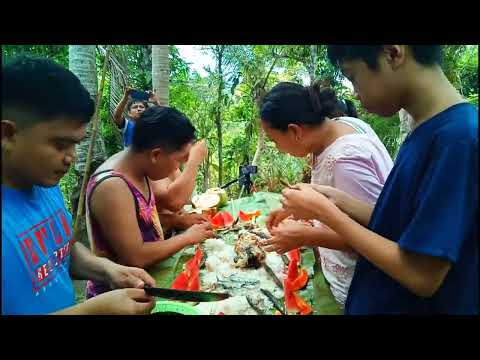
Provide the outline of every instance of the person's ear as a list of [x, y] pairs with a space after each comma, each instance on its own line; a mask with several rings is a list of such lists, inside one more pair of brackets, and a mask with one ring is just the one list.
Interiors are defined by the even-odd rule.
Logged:
[[2, 146], [2, 150], [10, 151], [9, 150], [11, 149], [15, 142], [15, 135], [17, 134], [18, 130], [17, 126], [16, 126], [15, 122], [8, 120], [2, 120], [1, 123]]
[[386, 61], [394, 71], [401, 67], [405, 62], [407, 53], [407, 49], [406, 45], [385, 45], [383, 50], [385, 57]]
[[289, 124], [288, 126], [288, 130], [294, 140], [297, 142], [301, 141], [303, 137], [303, 131], [302, 127], [296, 124]]
[[153, 164], [155, 164], [159, 163], [161, 159], [164, 155], [164, 153], [161, 149], [157, 148], [150, 150], [150, 159]]

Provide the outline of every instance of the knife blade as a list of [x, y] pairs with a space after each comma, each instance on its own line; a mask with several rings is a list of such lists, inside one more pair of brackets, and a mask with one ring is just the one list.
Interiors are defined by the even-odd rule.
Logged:
[[273, 304], [276, 309], [279, 310], [282, 315], [285, 315], [285, 310], [284, 308], [278, 299], [273, 296], [268, 290], [262, 288], [261, 291]]
[[273, 280], [277, 286], [278, 286], [282, 289], [283, 289], [283, 285], [279, 278], [276, 275], [272, 269], [265, 263], [264, 262], [263, 266], [267, 273]]
[[144, 289], [147, 295], [158, 297], [170, 299], [186, 301], [193, 302], [207, 302], [220, 301], [228, 298], [231, 296], [227, 293], [219, 293], [207, 292], [193, 291], [179, 290], [163, 288], [157, 288], [146, 286]]

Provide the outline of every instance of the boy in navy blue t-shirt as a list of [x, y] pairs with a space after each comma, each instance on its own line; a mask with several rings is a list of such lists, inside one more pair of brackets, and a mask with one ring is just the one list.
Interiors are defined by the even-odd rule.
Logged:
[[[154, 286], [155, 280], [142, 269], [119, 265], [105, 258], [93, 256], [82, 244], [75, 242], [70, 214], [66, 208], [58, 183], [74, 161], [75, 147], [85, 136], [86, 126], [94, 112], [94, 104], [88, 92], [73, 73], [49, 60], [20, 57], [2, 66], [2, 308], [2, 314], [142, 314], [149, 313], [155, 305], [154, 298], [147, 296], [143, 288], [144, 284]], [[119, 288], [76, 305], [72, 277], [79, 279], [95, 279], [106, 282], [113, 288]]]
[[465, 101], [447, 79], [441, 69], [441, 46], [373, 45], [361, 46], [343, 45], [328, 47], [329, 58], [352, 83], [363, 106], [371, 112], [384, 116], [391, 116], [403, 108], [414, 118], [414, 128], [402, 145], [392, 170], [374, 209], [363, 203], [333, 188], [301, 184], [295, 189], [284, 189], [283, 206], [298, 218], [317, 218], [344, 239], [360, 256], [349, 291], [345, 309], [345, 314], [478, 314], [478, 234], [477, 230], [478, 200], [478, 109]]

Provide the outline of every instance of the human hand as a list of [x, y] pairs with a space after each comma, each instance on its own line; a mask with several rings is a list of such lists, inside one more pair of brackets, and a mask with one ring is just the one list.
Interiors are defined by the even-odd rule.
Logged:
[[328, 226], [328, 219], [338, 215], [342, 212], [336, 207], [334, 203], [321, 193], [313, 189], [311, 185], [307, 184], [298, 184], [289, 189], [284, 189], [282, 192], [281, 202], [284, 209], [294, 215], [295, 218], [302, 219], [316, 219], [326, 223]]
[[296, 249], [304, 245], [302, 241], [305, 237], [305, 233], [312, 227], [295, 221], [284, 221], [271, 231], [272, 238], [262, 241], [261, 244], [264, 250], [268, 252], [276, 251], [279, 255], [295, 249]]
[[145, 284], [154, 287], [156, 283], [154, 279], [143, 269], [135, 267], [131, 267], [125, 266], [109, 261], [105, 266], [106, 279], [112, 288], [143, 288]]
[[199, 141], [192, 145], [189, 155], [189, 159], [188, 161], [193, 163], [196, 166], [200, 165], [205, 158], [207, 157], [208, 153], [208, 149], [206, 143], [207, 142], [203, 139]]
[[181, 215], [180, 224], [183, 229], [187, 229], [196, 224], [200, 224], [206, 222], [208, 222], [208, 217], [203, 214], [199, 214], [193, 213], [191, 214], [183, 214]]
[[152, 90], [154, 91], [149, 91], [147, 92], [150, 96], [148, 100], [148, 102], [153, 103], [159, 106], [160, 104], [159, 98], [158, 97], [156, 93], [156, 89]]
[[124, 94], [124, 97], [127, 98], [129, 97], [134, 90], [134, 89], [130, 87], [126, 87]]
[[349, 194], [343, 191], [330, 186], [311, 184], [310, 185], [313, 189], [319, 193], [325, 196], [338, 207], [344, 212], [348, 205], [353, 199]]
[[183, 235], [188, 239], [191, 245], [198, 243], [210, 238], [214, 238], [215, 234], [209, 222], [204, 222], [202, 223], [193, 225], [185, 231]]
[[149, 314], [155, 306], [155, 298], [147, 295], [143, 289], [127, 288], [129, 289], [118, 289], [103, 293], [90, 299], [85, 302], [85, 305], [89, 308], [88, 312], [89, 314], [108, 315], [142, 315]]
[[287, 218], [290, 214], [287, 212], [282, 208], [278, 208], [269, 213], [269, 214], [266, 220], [266, 225], [269, 232], [272, 233], [272, 230], [280, 224], [283, 220]]

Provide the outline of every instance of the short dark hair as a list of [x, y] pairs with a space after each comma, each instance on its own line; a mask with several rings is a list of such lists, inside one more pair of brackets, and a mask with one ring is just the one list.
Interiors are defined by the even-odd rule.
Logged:
[[128, 103], [127, 104], [127, 109], [130, 110], [133, 104], [138, 103], [142, 103], [146, 109], [147, 107], [148, 109], [148, 105], [146, 101], [144, 101], [136, 99], [129, 99]]
[[[344, 61], [353, 60], [363, 60], [371, 70], [378, 70], [378, 56], [385, 45], [330, 45], [327, 47], [328, 57], [331, 63], [335, 66], [337, 66]], [[426, 66], [431, 66], [435, 64], [442, 65], [443, 49], [443, 45], [408, 45], [412, 52], [415, 61]]]
[[266, 121], [270, 126], [277, 130], [286, 131], [289, 124], [293, 124], [317, 126], [324, 122], [326, 117], [332, 118], [346, 115], [356, 117], [357, 114], [352, 102], [343, 102], [338, 99], [334, 91], [330, 87], [321, 87], [321, 81], [316, 81], [315, 83], [307, 87], [291, 82], [282, 82], [273, 87], [265, 96], [261, 105], [260, 114], [262, 121]]
[[89, 122], [95, 110], [94, 102], [86, 89], [72, 72], [49, 59], [24, 56], [19, 56], [2, 66], [2, 119], [10, 119], [25, 127], [41, 122], [50, 121], [63, 116], [85, 123]]
[[185, 145], [195, 140], [195, 129], [188, 118], [182, 113], [174, 108], [163, 106], [152, 106], [142, 113], [134, 128], [132, 143], [133, 150], [139, 152], [159, 147], [166, 152], [174, 152], [179, 150]]

